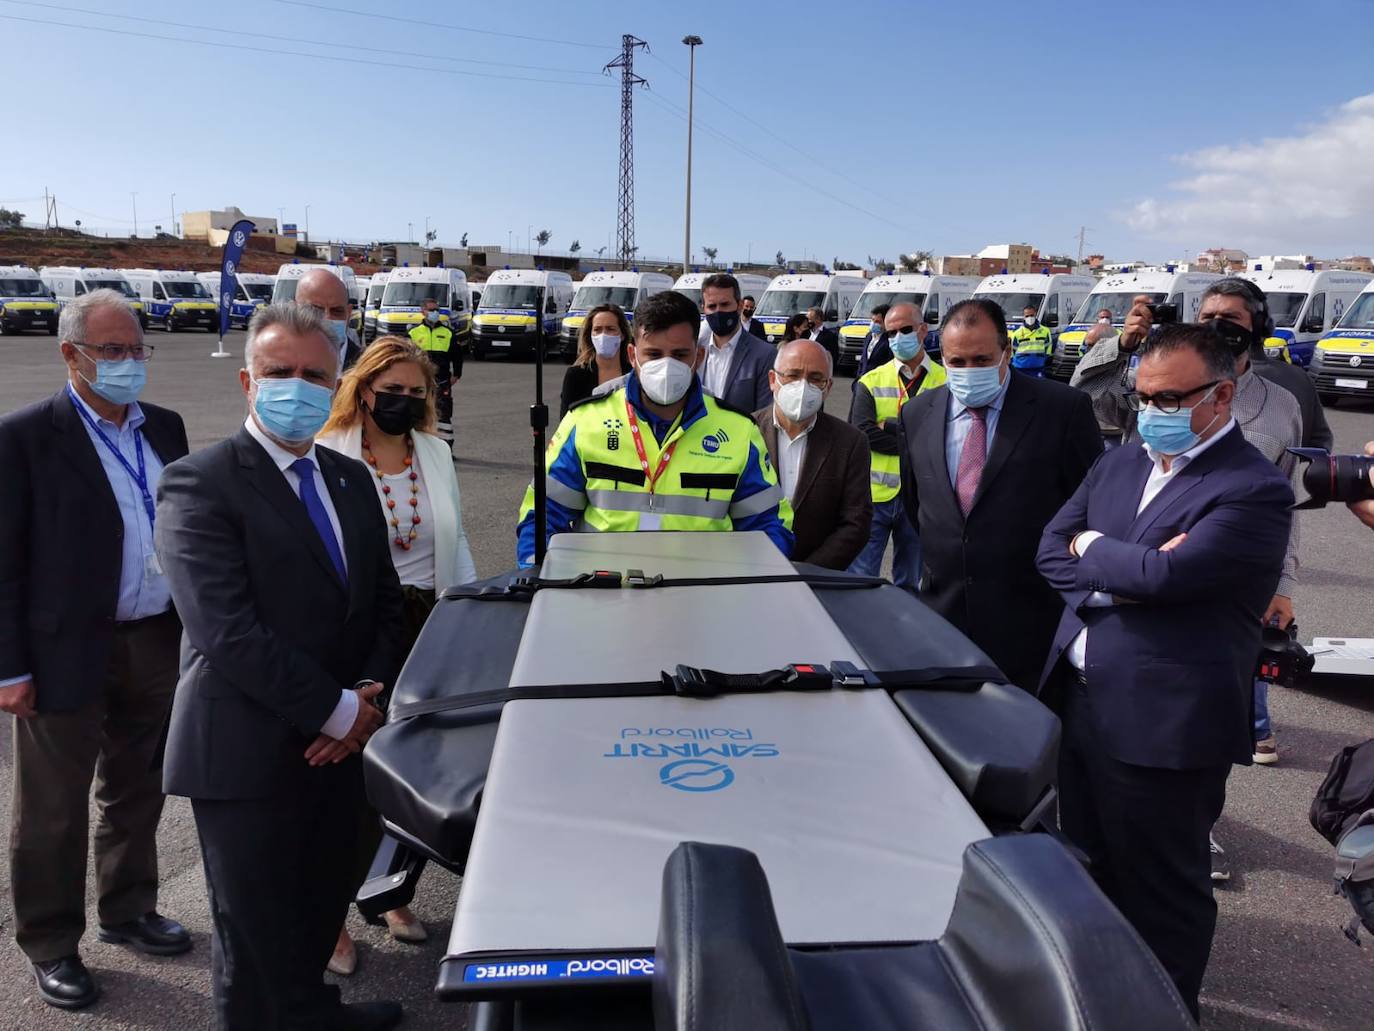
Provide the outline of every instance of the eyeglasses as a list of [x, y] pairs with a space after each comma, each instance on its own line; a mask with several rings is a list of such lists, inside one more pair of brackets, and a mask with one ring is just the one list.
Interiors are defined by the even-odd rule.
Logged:
[[784, 384], [798, 381], [804, 377], [808, 383], [823, 390], [832, 382], [829, 377], [818, 372], [804, 373], [800, 370], [793, 370], [783, 371], [775, 370], [776, 377]]
[[907, 334], [915, 332], [915, 326], [910, 324], [898, 328], [887, 330], [887, 332], [894, 334]]
[[1164, 391], [1153, 394], [1146, 394], [1135, 391], [1123, 393], [1123, 400], [1132, 411], [1141, 411], [1147, 404], [1151, 404], [1160, 412], [1170, 414], [1178, 412], [1184, 400], [1191, 396], [1214, 387], [1222, 381], [1218, 378], [1190, 390], [1181, 392], [1173, 391]]
[[144, 362], [150, 359], [155, 349], [153, 345], [141, 344], [128, 346], [117, 344], [105, 344], [75, 343], [77, 347], [93, 352], [100, 359], [111, 361], [118, 361], [131, 358], [136, 361]]

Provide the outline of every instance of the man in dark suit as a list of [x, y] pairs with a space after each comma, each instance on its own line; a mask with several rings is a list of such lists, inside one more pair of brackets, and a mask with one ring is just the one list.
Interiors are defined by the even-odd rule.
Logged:
[[367, 467], [312, 443], [328, 412], [338, 373], [338, 350], [317, 312], [306, 306], [277, 304], [259, 310], [250, 325], [241, 380], [251, 414], [234, 436], [165, 469], [157, 508], [157, 548], [186, 631], [166, 750], [165, 789], [192, 799], [214, 923], [212, 967], [219, 1027], [226, 1029], [384, 1029], [401, 1021], [401, 1007], [392, 1001], [345, 1005], [322, 978], [355, 886], [354, 858], [363, 790], [359, 750], [383, 717], [372, 701], [400, 667], [401, 597], [383, 518]]
[[175, 685], [179, 624], [153, 546], [153, 497], [165, 465], [188, 453], [184, 423], [175, 412], [138, 401], [151, 351], [122, 294], [99, 289], [64, 306], [59, 325], [60, 347], [69, 380], [54, 397], [0, 418], [0, 477], [6, 496], [0, 507], [0, 710], [13, 714], [15, 772], [10, 857], [16, 940], [29, 959], [41, 998], [53, 1006], [76, 1009], [96, 1001], [100, 991], [77, 953], [85, 922], [89, 795], [96, 774], [97, 824], [94, 839], [100, 939], [156, 954], [186, 952], [192, 943], [182, 926], [157, 914], [158, 870], [156, 832], [164, 801], [155, 756]]
[[709, 336], [704, 336], [706, 359], [701, 372], [702, 389], [738, 412], [748, 414], [766, 406], [771, 398], [769, 375], [776, 352], [767, 342], [743, 330], [740, 325], [740, 291], [738, 280], [728, 273], [718, 273], [705, 278], [702, 287], [702, 314], [709, 328]]
[[1231, 411], [1236, 387], [1233, 352], [1219, 332], [1196, 325], [1168, 326], [1142, 343], [1134, 393], [1126, 399], [1140, 410], [1136, 426], [1145, 446], [1128, 445], [1108, 452], [1046, 529], [1037, 555], [1039, 568], [1066, 603], [1040, 689], [1063, 719], [1059, 790], [1061, 828], [1088, 856], [1103, 889], [1156, 953], [1194, 1015], [1217, 916], [1210, 881], [1209, 831], [1222, 809], [1231, 764], [1251, 762], [1251, 687], [1264, 613], [1282, 573], [1294, 495], [1284, 475], [1246, 440]]
[[868, 541], [872, 516], [868, 443], [862, 431], [822, 411], [833, 383], [833, 362], [816, 341], [800, 340], [780, 346], [771, 376], [774, 404], [754, 413], [784, 493], [793, 508], [793, 530], [796, 540], [792, 559], [836, 569], [846, 569]]
[[1012, 683], [1034, 692], [1059, 619], [1057, 595], [1036, 571], [1035, 558], [1043, 528], [1073, 494], [1103, 447], [1088, 396], [1060, 383], [1012, 374], [1010, 367], [1010, 343], [1000, 308], [988, 301], [969, 300], [952, 307], [944, 324], [943, 351], [947, 384], [918, 395], [903, 407], [900, 416], [904, 439], [903, 496], [923, 546], [920, 597], [991, 656]]
[[763, 324], [759, 321], [754, 319], [754, 313], [756, 309], [756, 302], [754, 297], [746, 294], [740, 301], [741, 325], [745, 331], [766, 342], [766, 331]]
[[825, 316], [822, 309], [814, 307], [809, 309], [807, 313], [808, 327], [808, 338], [820, 344], [830, 356], [833, 364], [839, 362], [839, 338], [836, 329], [825, 326]]
[[[879, 304], [871, 311], [872, 324], [869, 333], [864, 340], [854, 375], [854, 385], [868, 372], [892, 360], [893, 356], [886, 338], [884, 326], [886, 315], [890, 308], [889, 304]], [[923, 344], [925, 333], [925, 324], [921, 322], [920, 335]]]

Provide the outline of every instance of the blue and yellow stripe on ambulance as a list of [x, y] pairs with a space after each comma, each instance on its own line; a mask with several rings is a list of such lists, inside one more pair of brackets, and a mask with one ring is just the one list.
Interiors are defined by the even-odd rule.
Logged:
[[755, 316], [755, 319], [762, 324], [764, 331], [770, 342], [774, 342], [775, 336], [779, 341], [785, 332], [787, 319]]
[[536, 316], [530, 309], [481, 309], [473, 320], [474, 326], [481, 329], [502, 327], [518, 328], [522, 333], [533, 328]]
[[568, 311], [563, 317], [561, 329], [573, 338], [578, 337], [582, 326], [586, 319], [588, 309], [574, 309]]
[[1338, 328], [1330, 331], [1317, 341], [1314, 350], [1314, 360], [1329, 350], [1345, 354], [1365, 354], [1374, 355], [1374, 331], [1351, 330]]
[[869, 335], [872, 319], [862, 318], [864, 319], [849, 319], [839, 327], [839, 334], [842, 345], [851, 345], [862, 348], [863, 340]]
[[1076, 347], [1081, 355], [1083, 344], [1090, 326], [1086, 324], [1070, 324], [1062, 329], [1058, 335], [1059, 353], [1068, 354], [1071, 347]]
[[14, 299], [0, 297], [0, 308], [11, 311], [45, 312], [53, 315], [57, 314], [59, 307], [57, 301], [37, 301]]

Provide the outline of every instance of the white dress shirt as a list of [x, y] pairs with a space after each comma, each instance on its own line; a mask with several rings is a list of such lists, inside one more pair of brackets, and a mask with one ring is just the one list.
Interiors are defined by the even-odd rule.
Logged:
[[[1153, 466], [1144, 486], [1136, 511], [1137, 517], [1179, 472], [1232, 430], [1236, 424], [1233, 417], [1219, 432], [1185, 452], [1172, 457], [1167, 471], [1162, 464], [1163, 456], [1142, 444], [1144, 449], [1151, 459]], [[1086, 657], [1087, 630], [1085, 626], [1071, 643], [1066, 654], [1069, 662], [1079, 670], [1085, 669]], [[1098, 531], [1088, 530], [1077, 534], [1071, 544], [1081, 559], [1090, 545], [1104, 535]], [[1111, 595], [1104, 592], [1093, 592], [1083, 603], [1089, 607], [1108, 607], [1115, 604]]]
[[706, 392], [716, 397], [722, 396], [727, 388], [730, 369], [738, 343], [744, 331], [740, 326], [724, 345], [719, 344], [712, 335], [708, 345], [706, 365], [703, 386]]
[[816, 420], [815, 416], [795, 438], [791, 438], [774, 413], [774, 425], [777, 437], [777, 471], [781, 488], [789, 503], [793, 500], [801, 468], [804, 462], [809, 434], [814, 427]]
[[[302, 457], [309, 459], [314, 468], [313, 477], [316, 491], [327, 514], [346, 570], [347, 559], [340, 522], [322, 473], [313, 443], [305, 456], [297, 456], [267, 436], [250, 414], [245, 423], [245, 429], [264, 450], [281, 472], [296, 495], [300, 497], [300, 477], [289, 467]], [[331, 715], [321, 728], [321, 733], [336, 739], [343, 739], [354, 724], [357, 714], [358, 697], [354, 690], [341, 690], [341, 697]]]

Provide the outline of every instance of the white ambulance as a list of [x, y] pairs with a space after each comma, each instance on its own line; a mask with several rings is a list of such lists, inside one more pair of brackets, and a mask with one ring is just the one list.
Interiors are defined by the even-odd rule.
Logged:
[[938, 327], [944, 316], [955, 303], [970, 298], [980, 281], [978, 277], [932, 275], [927, 272], [877, 276], [868, 282], [849, 317], [839, 329], [840, 365], [847, 369], [855, 368], [860, 360], [864, 342], [870, 331], [873, 310], [879, 306], [906, 303], [914, 304], [929, 328], [924, 347], [928, 354], [938, 358], [940, 350]]
[[638, 303], [648, 297], [672, 288], [673, 279], [664, 273], [641, 272], [636, 268], [626, 271], [598, 271], [589, 273], [578, 283], [569, 309], [563, 319], [559, 339], [563, 353], [567, 355], [575, 354], [579, 333], [587, 314], [592, 308], [605, 304], [615, 304], [623, 310], [629, 323], [633, 324], [633, 312]]
[[142, 299], [149, 324], [160, 324], [168, 333], [197, 327], [209, 332], [218, 332], [218, 304], [194, 272], [150, 269], [124, 269], [123, 274]]
[[1272, 334], [1265, 344], [1266, 354], [1306, 367], [1310, 365], [1318, 338], [1338, 324], [1345, 311], [1374, 279], [1370, 273], [1341, 270], [1317, 270], [1310, 264], [1302, 269], [1265, 270], [1260, 268], [1240, 275], [1255, 283], [1265, 293], [1274, 326]]
[[143, 328], [147, 329], [147, 318], [142, 300], [121, 271], [113, 268], [48, 266], [39, 270], [40, 277], [54, 296], [60, 308], [75, 298], [98, 289], [110, 289], [126, 297], [129, 308], [135, 314]]
[[480, 360], [490, 353], [533, 355], [537, 320], [542, 322], [546, 347], [549, 352], [555, 351], [563, 317], [571, 302], [574, 292], [570, 274], [559, 271], [505, 269], [491, 273], [484, 288], [479, 306], [473, 316], [472, 343], [473, 356]]
[[766, 338], [771, 343], [781, 343], [788, 319], [794, 315], [806, 313], [810, 307], [818, 307], [823, 311], [826, 327], [834, 328], [849, 319], [867, 283], [861, 276], [831, 273], [800, 274], [788, 273], [774, 278], [758, 301], [754, 319], [762, 324]]

